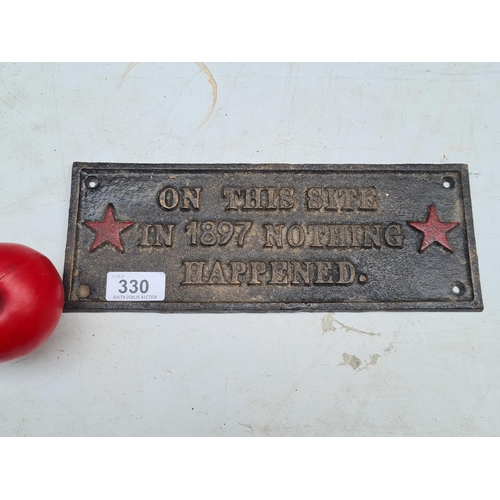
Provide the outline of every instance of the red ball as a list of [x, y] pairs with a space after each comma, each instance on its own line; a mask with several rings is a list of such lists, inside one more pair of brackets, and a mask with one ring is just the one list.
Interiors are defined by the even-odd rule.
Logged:
[[26, 246], [12, 243], [0, 243], [0, 362], [8, 361], [26, 355], [39, 347], [49, 337], [56, 327], [61, 317], [64, 300], [64, 292], [62, 282], [58, 272], [49, 259], [40, 253]]

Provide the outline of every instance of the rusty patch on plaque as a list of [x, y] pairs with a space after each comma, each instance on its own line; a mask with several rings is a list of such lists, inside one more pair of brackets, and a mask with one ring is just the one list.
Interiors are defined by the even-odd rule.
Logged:
[[188, 311], [345, 310], [426, 309], [483, 310], [474, 237], [467, 165], [456, 164], [438, 165], [218, 165], [74, 163], [64, 278], [66, 311], [127, 310]]

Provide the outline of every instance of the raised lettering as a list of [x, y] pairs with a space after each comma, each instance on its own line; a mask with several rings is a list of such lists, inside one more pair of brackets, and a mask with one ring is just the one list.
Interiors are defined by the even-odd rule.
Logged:
[[250, 262], [251, 274], [251, 278], [248, 284], [251, 285], [259, 285], [263, 283], [257, 278], [262, 275], [266, 273], [266, 264], [263, 262], [258, 262], [260, 261], [256, 262]]
[[294, 188], [282, 188], [279, 192], [279, 205], [281, 209], [290, 209], [294, 207], [295, 203]]
[[321, 195], [322, 188], [313, 188], [308, 189], [306, 193], [306, 197], [307, 207], [308, 210], [318, 210], [322, 207], [323, 203]]
[[288, 262], [271, 262], [271, 279], [268, 284], [284, 285], [288, 283], [288, 277], [287, 273], [288, 267]]
[[193, 210], [200, 210], [200, 196], [201, 188], [194, 188], [192, 189], [188, 187], [184, 187], [182, 190], [182, 203], [180, 207], [183, 210], [190, 210], [190, 204]]
[[184, 281], [180, 284], [205, 284], [203, 281], [203, 273], [206, 262], [192, 261], [186, 261], [182, 263], [184, 267], [185, 277]]
[[347, 211], [352, 211], [356, 209], [353, 205], [354, 200], [357, 196], [357, 189], [345, 188], [343, 189], [339, 189], [339, 195], [342, 199], [342, 210]]
[[337, 264], [339, 268], [339, 279], [336, 284], [344, 285], [348, 285], [353, 283], [356, 275], [355, 269], [352, 263], [348, 262], [338, 262]]
[[349, 246], [356, 247], [360, 247], [363, 243], [364, 238], [364, 234], [363, 227], [359, 225], [348, 225], [350, 226], [346, 226], [348, 230], [347, 233], [350, 234], [351, 240], [349, 244]]
[[278, 189], [277, 187], [224, 187], [222, 190], [222, 196], [228, 201], [224, 210], [272, 210], [283, 209], [287, 210], [293, 208], [295, 204], [294, 188], [288, 187]]
[[212, 271], [208, 280], [208, 283], [215, 284], [227, 284], [221, 265], [219, 261], [215, 261]]
[[171, 187], [167, 187], [160, 192], [159, 197], [159, 202], [161, 207], [167, 210], [171, 210], [177, 207], [179, 200], [179, 195], [176, 189]]
[[318, 210], [335, 211], [339, 213], [343, 211], [352, 211], [356, 210], [363, 211], [374, 211], [378, 209], [377, 200], [377, 189], [374, 187], [362, 188], [340, 187], [327, 187], [323, 188], [317, 187], [311, 187], [306, 189], [306, 203], [305, 205], [307, 210]]
[[332, 262], [323, 262], [319, 261], [321, 262], [316, 262], [317, 270], [317, 276], [315, 284], [334, 284], [332, 273], [331, 275], [332, 269]]
[[[164, 246], [171, 247], [172, 245], [172, 238], [173, 228], [176, 226], [173, 224], [168, 224], [164, 226], [160, 224], [144, 224], [142, 232], [142, 240], [139, 244], [140, 247], [149, 247], [153, 246], [160, 247]], [[151, 232], [153, 235], [154, 242], [152, 245], [150, 242], [150, 236]]]
[[328, 197], [328, 203], [326, 207], [325, 206], [325, 210], [330, 210], [339, 211], [340, 213], [339, 194], [338, 189], [330, 188], [326, 188], [325, 190], [327, 191]]
[[271, 248], [276, 245], [279, 249], [283, 247], [283, 234], [285, 226], [284, 224], [276, 224], [278, 225], [270, 224], [264, 224], [263, 226], [266, 231], [266, 240], [264, 246], [266, 248]]
[[376, 247], [374, 248], [380, 249], [381, 245], [380, 240], [380, 233], [381, 225], [377, 224], [371, 225], [373, 226], [367, 225], [363, 225], [364, 233], [364, 241], [363, 248], [371, 248]]
[[361, 191], [359, 210], [368, 211], [372, 211], [377, 210], [378, 206], [377, 205], [377, 192], [376, 188], [372, 187], [373, 188], [362, 188]]
[[329, 238], [328, 247], [343, 247], [347, 246], [346, 241], [346, 227], [348, 226], [342, 225], [329, 225]]
[[301, 225], [296, 224], [291, 226], [290, 226], [287, 232], [287, 238], [288, 244], [292, 247], [299, 247], [303, 245], [305, 240], [305, 232]]
[[232, 284], [241, 285], [242, 283], [239, 279], [239, 277], [246, 273], [247, 269], [247, 267], [246, 263], [238, 261], [233, 261], [235, 262], [229, 262], [229, 263], [231, 270], [231, 277], [230, 284]]
[[226, 204], [225, 210], [238, 210], [238, 206], [239, 207], [236, 203], [236, 198], [237, 196], [240, 200], [243, 196], [242, 192], [243, 190], [242, 189], [234, 188], [228, 187], [230, 188], [223, 188], [223, 195], [228, 201], [227, 206]]
[[387, 226], [384, 234], [386, 242], [388, 246], [398, 248], [402, 248], [404, 243], [404, 237], [401, 225], [395, 223]]
[[277, 188], [273, 187], [271, 188], [266, 188], [262, 189], [261, 196], [261, 207], [267, 210], [277, 210], [278, 207], [275, 204], [276, 194]]
[[242, 209], [252, 209], [261, 208], [261, 196], [262, 188], [250, 188], [245, 190], [245, 203]]
[[299, 275], [305, 285], [309, 286], [311, 282], [311, 274], [310, 270], [311, 262], [291, 262], [292, 268], [292, 276], [291, 285], [299, 285], [301, 284], [298, 278]]
[[312, 239], [311, 244], [310, 242], [310, 247], [314, 247], [318, 248], [325, 247], [321, 240], [324, 236], [326, 232], [326, 227], [328, 226], [322, 225], [317, 224], [307, 225], [307, 232], [311, 235]]

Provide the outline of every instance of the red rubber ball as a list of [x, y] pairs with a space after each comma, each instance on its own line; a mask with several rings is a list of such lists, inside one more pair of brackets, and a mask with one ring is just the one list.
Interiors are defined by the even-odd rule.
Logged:
[[62, 282], [58, 272], [50, 260], [40, 253], [26, 246], [12, 243], [0, 243], [0, 362], [8, 361], [25, 355], [33, 351], [43, 344], [55, 329], [61, 317], [64, 299], [64, 292]]

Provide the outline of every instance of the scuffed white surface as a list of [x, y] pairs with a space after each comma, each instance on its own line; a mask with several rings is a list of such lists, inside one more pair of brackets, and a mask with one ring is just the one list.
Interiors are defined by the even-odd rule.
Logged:
[[500, 435], [500, 350], [498, 238], [499, 188], [500, 64], [206, 64], [217, 85], [217, 100], [208, 121], [215, 91], [202, 67], [195, 64], [5, 64], [0, 67], [0, 240], [24, 243], [46, 254], [62, 273], [72, 161], [156, 162], [411, 163], [469, 163], [475, 228], [485, 309], [483, 313], [441, 313], [431, 312], [216, 314], [66, 313], [54, 334], [39, 350], [22, 359], [0, 365], [0, 436], [119, 435]]

